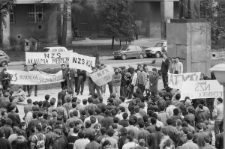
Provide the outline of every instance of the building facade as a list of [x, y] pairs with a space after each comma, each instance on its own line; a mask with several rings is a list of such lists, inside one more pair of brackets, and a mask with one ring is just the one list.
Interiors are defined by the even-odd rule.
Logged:
[[[47, 41], [52, 41], [57, 40], [58, 36], [59, 27], [61, 27], [60, 22], [59, 11], [60, 5], [63, 5], [63, 0], [16, 0], [16, 3], [12, 11], [6, 18], [5, 16], [6, 25], [3, 29], [3, 44], [5, 45], [9, 45], [9, 38], [12, 37], [18, 40], [22, 39], [26, 39], [33, 38], [37, 40], [42, 39], [49, 40]], [[70, 29], [71, 31], [71, 26], [72, 25], [68, 26], [68, 30]], [[71, 19], [70, 22], [67, 24], [71, 24]]]
[[[154, 38], [165, 38], [166, 36], [166, 24], [165, 22], [169, 19], [178, 18], [179, 16], [179, 0], [134, 0], [134, 2], [132, 12], [133, 13], [135, 22], [139, 28], [139, 34], [147, 37]], [[79, 30], [81, 36], [94, 38], [96, 37], [100, 37], [107, 36], [104, 31], [102, 24], [103, 24], [103, 20], [100, 19], [102, 18], [97, 18], [96, 16], [91, 14], [87, 11], [83, 11], [77, 20], [76, 26]], [[92, 5], [96, 6], [98, 2], [96, 1], [98, 0], [87, 0], [90, 2], [95, 3]]]

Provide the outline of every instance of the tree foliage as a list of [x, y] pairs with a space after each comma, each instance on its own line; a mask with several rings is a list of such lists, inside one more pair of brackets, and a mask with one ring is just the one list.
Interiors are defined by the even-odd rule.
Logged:
[[211, 34], [212, 44], [217, 44], [224, 40], [225, 38], [225, 3], [224, 1], [220, 1], [204, 0], [205, 1], [201, 1], [201, 17], [203, 18], [210, 23], [211, 29]]
[[0, 9], [1, 21], [4, 25], [5, 27], [7, 25], [4, 19], [5, 16], [6, 18], [7, 13], [8, 15], [11, 10], [12, 10], [15, 3], [15, 0], [1, 0], [0, 3]]
[[99, 8], [101, 9], [100, 12], [104, 21], [104, 26], [107, 32], [111, 37], [112, 35], [112, 49], [114, 45], [114, 39], [118, 40], [119, 41], [126, 41], [130, 42], [133, 41], [134, 23], [133, 15], [131, 11], [132, 9], [133, 4], [133, 0], [100, 0], [99, 3], [100, 7]]

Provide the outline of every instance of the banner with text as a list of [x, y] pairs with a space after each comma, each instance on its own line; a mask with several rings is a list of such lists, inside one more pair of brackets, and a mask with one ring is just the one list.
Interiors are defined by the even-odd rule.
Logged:
[[69, 61], [69, 66], [70, 68], [74, 68], [84, 70], [88, 72], [92, 72], [92, 67], [95, 67], [95, 62], [96, 58], [95, 57], [91, 57], [83, 55], [78, 54], [76, 53], [72, 53]]
[[111, 81], [112, 81], [112, 75], [114, 74], [114, 70], [112, 66], [107, 66], [107, 67], [94, 73], [90, 74], [91, 79], [92, 77], [93, 83], [94, 81], [96, 85], [101, 86], [106, 84]]
[[200, 81], [196, 81], [184, 82], [182, 86], [181, 93], [181, 99], [184, 100], [184, 98], [188, 96], [189, 97], [192, 99], [205, 98], [217, 98], [222, 97], [223, 99], [223, 86], [219, 84], [220, 83], [216, 80], [202, 80]]
[[197, 72], [195, 73], [188, 73], [178, 74], [174, 74], [168, 73], [168, 83], [169, 87], [176, 89], [180, 89], [182, 88], [182, 84], [185, 82], [190, 81], [196, 81], [200, 80], [200, 78], [201, 72]]
[[60, 71], [57, 73], [53, 74], [49, 74], [44, 72], [38, 71], [29, 71], [11, 70], [6, 71], [12, 76], [11, 84], [24, 85], [40, 85], [45, 84], [58, 83], [63, 81], [62, 71]]
[[27, 65], [40, 64], [65, 64], [69, 63], [69, 59], [71, 54], [74, 52], [70, 51], [67, 51], [69, 52], [26, 52], [26, 63]]

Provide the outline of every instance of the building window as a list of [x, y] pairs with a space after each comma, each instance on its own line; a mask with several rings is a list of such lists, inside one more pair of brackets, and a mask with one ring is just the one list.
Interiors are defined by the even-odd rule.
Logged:
[[30, 4], [29, 7], [29, 23], [39, 23], [43, 22], [43, 4]]
[[10, 12], [10, 23], [15, 23], [15, 17], [14, 8], [12, 8]]

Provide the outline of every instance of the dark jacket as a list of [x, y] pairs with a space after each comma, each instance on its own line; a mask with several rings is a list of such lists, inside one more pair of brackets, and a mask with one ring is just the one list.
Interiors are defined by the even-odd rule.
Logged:
[[159, 76], [157, 72], [153, 72], [153, 73], [150, 77], [150, 81], [149, 79], [150, 83], [150, 92], [158, 92], [158, 84]]
[[7, 139], [3, 138], [0, 138], [1, 149], [11, 149], [12, 148], [10, 143]]
[[216, 135], [216, 140], [215, 147], [218, 149], [223, 149], [223, 133], [219, 133], [221, 134]]
[[10, 112], [8, 115], [8, 119], [9, 117], [12, 121], [13, 126], [19, 126], [21, 122], [20, 118], [18, 114], [14, 112]]
[[161, 141], [162, 137], [163, 139], [164, 134], [161, 132], [157, 131], [155, 132], [150, 134], [148, 144], [150, 149], [159, 149], [159, 145]]
[[168, 58], [164, 61], [162, 61], [161, 68], [161, 72], [163, 73], [167, 73], [169, 69], [170, 62]]

